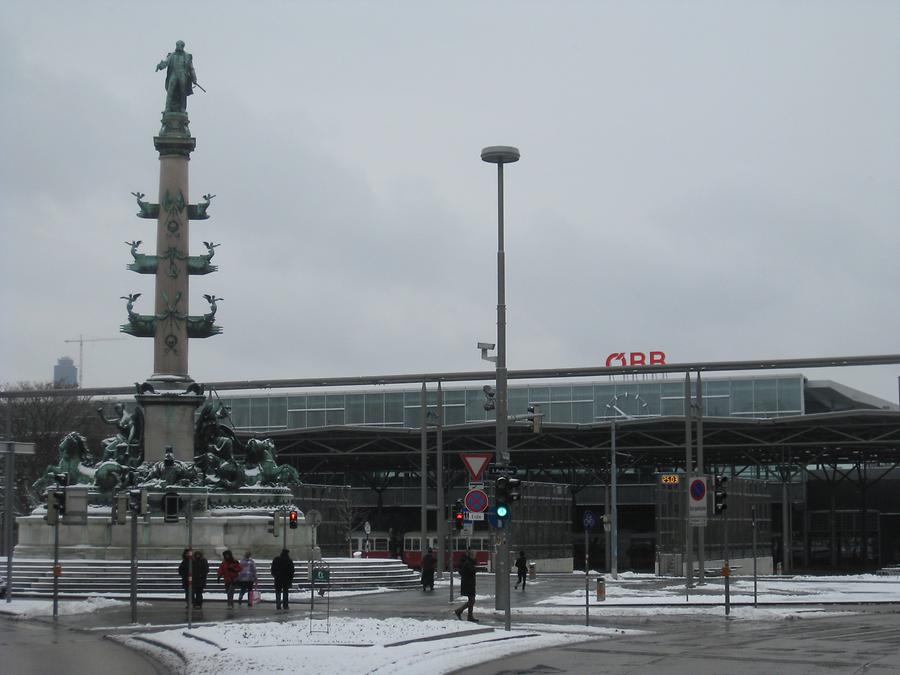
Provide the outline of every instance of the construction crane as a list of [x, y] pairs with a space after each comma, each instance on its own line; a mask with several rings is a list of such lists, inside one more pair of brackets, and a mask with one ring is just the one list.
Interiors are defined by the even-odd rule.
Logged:
[[76, 339], [67, 339], [63, 341], [66, 343], [79, 343], [78, 380], [79, 388], [83, 387], [83, 348], [85, 342], [114, 341], [124, 340], [128, 339], [124, 337], [102, 338], [84, 338], [82, 334]]

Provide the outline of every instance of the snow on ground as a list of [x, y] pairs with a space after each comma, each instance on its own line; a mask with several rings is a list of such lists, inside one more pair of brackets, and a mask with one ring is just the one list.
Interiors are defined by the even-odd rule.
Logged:
[[[11, 603], [0, 602], [0, 614], [10, 614], [25, 619], [49, 616], [53, 615], [53, 604], [51, 600], [35, 599], [27, 599], [15, 597]], [[128, 601], [116, 600], [97, 596], [93, 596], [83, 600], [59, 600], [58, 605], [58, 615], [71, 615], [88, 613], [114, 606], [129, 606]]]
[[192, 675], [296, 672], [301, 669], [305, 674], [358, 675], [362, 673], [428, 675], [443, 673], [515, 653], [604, 637], [625, 632], [607, 628], [567, 627], [539, 624], [518, 625], [509, 632], [451, 620], [375, 619], [332, 617], [329, 622], [302, 620], [292, 622], [228, 623], [186, 631], [173, 630], [122, 639], [129, 646], [158, 654], [159, 647], [179, 653], [184, 662], [183, 671]]
[[[874, 575], [819, 577], [806, 576], [788, 577], [759, 577], [757, 585], [757, 599], [759, 603], [807, 604], [812, 603], [843, 603], [883, 601], [900, 602], [900, 584], [894, 578]], [[706, 585], [691, 589], [689, 597], [685, 598], [685, 585], [671, 580], [670, 584], [648, 575], [620, 575], [619, 579], [606, 578], [606, 601], [596, 600], [596, 577], [591, 576], [588, 597], [592, 611], [610, 607], [617, 613], [624, 613], [622, 605], [653, 605], [652, 613], [667, 609], [658, 605], [666, 605], [673, 609], [688, 608], [702, 609], [706, 606], [721, 606], [724, 601], [724, 580], [719, 577], [708, 579]], [[584, 587], [540, 600], [536, 604], [551, 612], [555, 609], [572, 607], [585, 608], [585, 591]], [[732, 577], [730, 584], [730, 598], [732, 603], [753, 603], [753, 578], [743, 577]], [[787, 614], [797, 614], [789, 609]]]

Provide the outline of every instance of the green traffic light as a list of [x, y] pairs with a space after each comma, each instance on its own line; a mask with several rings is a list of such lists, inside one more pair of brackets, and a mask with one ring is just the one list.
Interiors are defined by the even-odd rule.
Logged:
[[502, 518], [507, 518], [509, 511], [507, 505], [498, 505], [496, 508], [496, 513], [497, 517]]

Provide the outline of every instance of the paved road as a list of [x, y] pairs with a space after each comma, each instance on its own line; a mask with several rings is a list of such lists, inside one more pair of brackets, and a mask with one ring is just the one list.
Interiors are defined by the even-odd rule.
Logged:
[[[859, 614], [843, 614], [830, 617], [771, 622], [727, 621], [723, 618], [705, 617], [644, 619], [633, 626], [651, 632], [641, 635], [630, 635], [525, 653], [457, 671], [455, 675], [522, 675], [534, 673], [588, 673], [700, 675], [737, 674], [745, 675], [842, 674], [860, 673], [883, 674], [900, 672], [900, 614], [893, 608], [861, 608]], [[613, 618], [608, 624], [620, 627], [629, 622]]]
[[[522, 654], [459, 671], [460, 675], [511, 675], [515, 673], [679, 673], [698, 675], [725, 673], [769, 674], [820, 673], [900, 673], [900, 605], [844, 607], [827, 617], [769, 621], [727, 620], [720, 614], [619, 616], [591, 612], [591, 625], [642, 629], [647, 634], [632, 634]], [[0, 618], [0, 671], [26, 674], [56, 672], [63, 663], [69, 673], [120, 672], [158, 674], [165, 672], [158, 666], [101, 636], [106, 633], [129, 632], [130, 612], [126, 605], [79, 616], [61, 616], [58, 628], [48, 621], [28, 622]], [[452, 618], [448, 589], [425, 594], [418, 590], [332, 598], [331, 609], [336, 615], [381, 617]], [[294, 620], [308, 616], [308, 594], [296, 595], [289, 613], [276, 613], [271, 603], [229, 610], [215, 593], [194, 619], [197, 624], [229, 620]], [[138, 619], [141, 632], [153, 631], [146, 623], [163, 628], [185, 623], [187, 614], [181, 601], [155, 601], [139, 606]], [[523, 607], [573, 588], [584, 588], [581, 580], [563, 576], [546, 578], [514, 595], [513, 607]], [[526, 618], [513, 615], [513, 627], [520, 621], [583, 625], [583, 616], [529, 613]], [[493, 601], [486, 601], [475, 607], [483, 625], [503, 629], [503, 614], [493, 612]], [[492, 592], [487, 576], [479, 579], [479, 587], [484, 593]], [[90, 633], [75, 628], [91, 628]]]
[[132, 675], [169, 675], [167, 671], [145, 657], [109, 640], [105, 640], [100, 634], [74, 630], [64, 625], [54, 626], [50, 621], [24, 621], [2, 617], [0, 621], [0, 671], [20, 675], [46, 675], [50, 673], [128, 673]]

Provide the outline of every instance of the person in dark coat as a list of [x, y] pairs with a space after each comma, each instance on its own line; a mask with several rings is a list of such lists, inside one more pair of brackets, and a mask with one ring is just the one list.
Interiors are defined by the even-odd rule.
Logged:
[[522, 589], [524, 592], [527, 575], [527, 559], [524, 550], [520, 550], [519, 556], [515, 561], [515, 565], [518, 575], [518, 579], [514, 587], [518, 589], [520, 583], [522, 585]]
[[209, 564], [202, 551], [194, 551], [193, 572], [193, 582], [192, 586], [193, 598], [193, 603], [195, 608], [202, 608], [203, 600], [203, 592], [206, 586], [209, 572]]
[[478, 622], [478, 619], [474, 618], [473, 613], [476, 591], [476, 580], [475, 578], [477, 566], [475, 558], [471, 548], [468, 548], [461, 559], [458, 568], [461, 580], [460, 587], [460, 595], [467, 598], [467, 602], [454, 611], [456, 618], [462, 620], [462, 614], [463, 610], [467, 610], [467, 620], [473, 622]]
[[274, 580], [276, 599], [276, 609], [288, 609], [289, 605], [288, 601], [290, 588], [295, 574], [295, 566], [289, 555], [288, 549], [283, 549], [280, 555], [274, 559], [271, 564], [271, 573]]
[[432, 592], [434, 589], [434, 579], [436, 564], [436, 559], [431, 548], [428, 548], [426, 554], [423, 556], [421, 564], [421, 583], [423, 588], [423, 592], [430, 589]]
[[180, 576], [185, 595], [186, 609], [191, 601], [191, 593], [190, 589], [191, 585], [190, 581], [192, 554], [191, 549], [185, 548], [182, 553], [182, 558], [178, 568], [178, 572]]
[[232, 552], [229, 550], [225, 550], [222, 555], [223, 559], [217, 570], [217, 578], [223, 581], [226, 591], [228, 607], [233, 607], [234, 593], [241, 567], [240, 563], [234, 559]]

